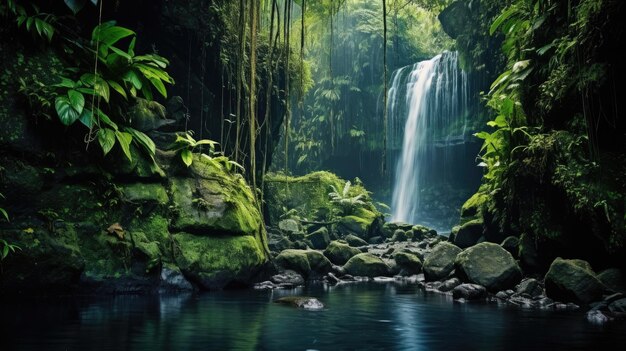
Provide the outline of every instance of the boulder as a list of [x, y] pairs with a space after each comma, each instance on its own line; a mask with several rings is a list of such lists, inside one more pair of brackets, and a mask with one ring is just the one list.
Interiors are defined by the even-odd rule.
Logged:
[[463, 249], [474, 245], [477, 243], [483, 234], [483, 224], [482, 219], [477, 219], [468, 222], [462, 225], [455, 236], [454, 243], [457, 246]]
[[409, 275], [416, 274], [420, 273], [422, 269], [422, 262], [418, 256], [414, 254], [407, 252], [398, 252], [393, 254], [393, 258], [398, 266], [405, 272]]
[[172, 266], [164, 266], [161, 271], [160, 278], [161, 278], [160, 289], [162, 291], [170, 292], [175, 291], [189, 291], [193, 290], [193, 286], [187, 280], [182, 273], [178, 267]]
[[439, 242], [425, 258], [423, 268], [426, 280], [438, 280], [447, 277], [454, 269], [454, 264], [456, 257], [462, 250], [453, 244], [446, 242]]
[[477, 192], [470, 197], [461, 207], [461, 218], [470, 218], [475, 217], [480, 214], [485, 203], [489, 199], [488, 195], [483, 193]]
[[293, 219], [287, 219], [283, 220], [278, 223], [278, 227], [281, 231], [282, 232], [287, 235], [295, 233], [299, 233], [302, 232], [302, 231], [298, 223], [298, 222]]
[[533, 298], [543, 295], [543, 288], [540, 282], [533, 278], [528, 278], [521, 281], [515, 288], [517, 294], [522, 295], [526, 294]]
[[359, 249], [352, 247], [345, 243], [340, 241], [332, 241], [327, 247], [324, 251], [324, 255], [334, 264], [339, 265], [343, 265], [352, 257], [362, 252]]
[[591, 267], [586, 261], [578, 260], [569, 260], [558, 257], [552, 263], [544, 279], [545, 283], [546, 295], [551, 298], [556, 300], [586, 304], [600, 300], [606, 288], [591, 269]]
[[272, 276], [270, 279], [271, 282], [279, 285], [284, 284], [295, 286], [303, 285], [305, 283], [303, 276], [292, 270], [287, 270], [280, 273]]
[[483, 286], [475, 284], [470, 284], [466, 283], [457, 286], [452, 289], [452, 294], [454, 299], [458, 299], [473, 300], [483, 299], [487, 297], [487, 289]]
[[616, 292], [626, 292], [626, 282], [624, 281], [624, 277], [620, 269], [614, 268], [610, 268], [598, 273], [597, 278], [609, 289]]
[[354, 235], [350, 234], [343, 239], [351, 246], [354, 247], [358, 247], [367, 246], [368, 244], [366, 241]]
[[452, 290], [456, 287], [460, 285], [462, 283], [459, 278], [454, 277], [445, 281], [439, 286], [438, 290], [442, 292], [447, 292]]
[[306, 239], [310, 241], [312, 245], [312, 248], [322, 250], [326, 248], [331, 241], [329, 236], [328, 229], [323, 227], [315, 231], [310, 234], [306, 235]]
[[390, 268], [381, 258], [369, 253], [361, 253], [354, 256], [344, 265], [345, 272], [354, 276], [364, 276], [368, 277], [385, 276], [389, 274]]
[[495, 292], [513, 287], [520, 281], [522, 274], [520, 269], [517, 263], [509, 252], [505, 250], [499, 245], [492, 243], [483, 242], [467, 249], [462, 252], [456, 257], [455, 266], [457, 275], [464, 281], [481, 285], [490, 291]]
[[273, 302], [277, 303], [299, 308], [310, 310], [316, 310], [323, 309], [324, 307], [323, 303], [316, 298], [312, 297], [288, 296], [287, 297], [283, 297], [276, 300]]
[[398, 230], [395, 230], [391, 240], [394, 242], [398, 242], [411, 241], [413, 237], [413, 232], [409, 230], [410, 231], [405, 231], [401, 229], [396, 229]]
[[275, 258], [275, 263], [282, 268], [295, 271], [306, 277], [310, 277], [316, 274], [324, 274], [331, 270], [331, 263], [323, 254], [318, 251], [312, 250], [302, 250], [290, 249], [282, 252]]

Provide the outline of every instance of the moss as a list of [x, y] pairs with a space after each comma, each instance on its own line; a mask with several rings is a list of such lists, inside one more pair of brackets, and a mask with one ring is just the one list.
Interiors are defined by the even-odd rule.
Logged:
[[490, 197], [486, 194], [479, 192], [477, 192], [470, 197], [461, 207], [461, 218], [471, 218], [480, 215], [483, 207]]
[[364, 276], [371, 277], [388, 275], [390, 271], [390, 267], [378, 257], [369, 253], [361, 253], [354, 256], [345, 264], [344, 268], [347, 273], [357, 276]]
[[216, 237], [198, 236], [186, 233], [173, 234], [175, 248], [174, 253], [175, 261], [184, 273], [190, 277], [203, 287], [207, 289], [220, 289], [229, 283], [247, 280], [267, 259], [260, 243], [252, 236], [228, 236]]
[[155, 183], [133, 183], [135, 184], [126, 185], [121, 187], [121, 190], [124, 200], [135, 203], [155, 203], [161, 205], [165, 205], [169, 202], [169, 198], [165, 189], [161, 184]]
[[275, 263], [279, 266], [284, 268], [293, 270], [306, 276], [311, 271], [311, 267], [307, 256], [304, 250], [287, 249], [281, 252], [275, 259]]
[[324, 251], [324, 255], [329, 258], [331, 262], [338, 265], [342, 265], [346, 263], [350, 258], [362, 252], [359, 249], [352, 247], [345, 243], [338, 241], [332, 241]]

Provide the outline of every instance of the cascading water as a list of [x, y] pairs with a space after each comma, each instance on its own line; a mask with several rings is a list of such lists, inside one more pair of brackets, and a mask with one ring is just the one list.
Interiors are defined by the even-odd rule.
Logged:
[[451, 173], [458, 172], [453, 153], [458, 152], [454, 146], [464, 144], [466, 136], [469, 86], [467, 74], [459, 68], [457, 52], [446, 52], [431, 59], [396, 70], [392, 76], [392, 85], [388, 92], [389, 138], [389, 146], [400, 151], [394, 178], [392, 205], [392, 220], [413, 223], [426, 223], [436, 227], [442, 227], [441, 223], [429, 222], [425, 212], [429, 204], [424, 204], [423, 193], [425, 189], [440, 186]]

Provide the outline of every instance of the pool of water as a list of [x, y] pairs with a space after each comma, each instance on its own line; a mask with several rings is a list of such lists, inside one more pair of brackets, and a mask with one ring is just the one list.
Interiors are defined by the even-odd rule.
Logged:
[[[426, 292], [411, 284], [388, 283], [382, 284], [374, 282], [335, 286], [315, 285], [300, 289], [273, 291], [244, 290], [197, 294], [161, 296], [120, 296], [112, 297], [24, 299], [17, 301], [6, 298], [0, 303], [0, 350], [314, 350], [384, 349], [389, 350], [483, 350], [626, 349], [626, 324], [617, 324], [601, 327], [586, 323], [583, 311], [531, 311], [485, 303], [455, 303], [446, 296]], [[326, 304], [326, 308], [320, 311], [308, 311], [273, 303], [276, 298], [290, 295], [315, 296]]]

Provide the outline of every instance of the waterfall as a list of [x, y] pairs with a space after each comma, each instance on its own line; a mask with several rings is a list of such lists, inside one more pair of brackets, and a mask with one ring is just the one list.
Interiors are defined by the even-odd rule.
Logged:
[[400, 150], [394, 176], [392, 203], [392, 220], [413, 223], [427, 223], [423, 193], [427, 189], [442, 184], [449, 176], [457, 171], [452, 153], [456, 152], [454, 146], [464, 144], [467, 126], [466, 119], [468, 104], [469, 87], [467, 74], [458, 67], [458, 54], [454, 52], [446, 52], [429, 60], [399, 69], [393, 72], [391, 87], [388, 92], [388, 112], [389, 120], [388, 137], [390, 148]]

